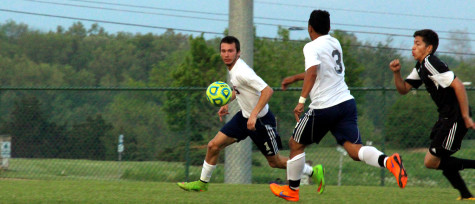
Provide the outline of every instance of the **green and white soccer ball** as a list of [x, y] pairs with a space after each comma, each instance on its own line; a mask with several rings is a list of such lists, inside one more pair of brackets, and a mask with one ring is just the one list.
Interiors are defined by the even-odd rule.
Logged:
[[224, 82], [220, 81], [216, 81], [209, 85], [206, 91], [207, 100], [212, 104], [215, 106], [223, 106], [229, 103], [232, 97], [232, 91], [229, 85]]

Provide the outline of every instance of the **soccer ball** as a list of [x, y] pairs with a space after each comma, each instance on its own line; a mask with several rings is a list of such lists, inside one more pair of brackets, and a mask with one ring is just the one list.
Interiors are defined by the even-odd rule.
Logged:
[[206, 91], [207, 100], [212, 104], [216, 106], [223, 106], [230, 102], [230, 100], [232, 96], [232, 91], [229, 85], [224, 82], [220, 81], [216, 81], [209, 85]]

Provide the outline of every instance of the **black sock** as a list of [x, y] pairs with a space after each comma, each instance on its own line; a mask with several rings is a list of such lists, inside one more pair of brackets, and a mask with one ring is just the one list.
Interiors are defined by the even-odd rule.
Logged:
[[475, 160], [463, 159], [458, 158], [454, 157], [443, 157], [445, 158], [441, 158], [441, 161], [439, 165], [438, 169], [445, 170], [462, 170], [466, 168], [471, 168], [471, 169], [475, 168]]
[[384, 161], [387, 156], [388, 155], [383, 154], [379, 156], [378, 160], [378, 164], [382, 167], [384, 168], [385, 166]]
[[292, 190], [297, 190], [299, 189], [300, 181], [301, 180], [292, 181], [294, 180], [289, 180], [289, 188]]
[[443, 175], [448, 179], [452, 186], [460, 192], [462, 198], [468, 198], [473, 197], [459, 173], [459, 171], [443, 170]]
[[460, 159], [462, 162], [462, 168], [464, 169], [471, 168], [469, 169], [474, 169], [475, 167], [475, 160], [464, 159]]

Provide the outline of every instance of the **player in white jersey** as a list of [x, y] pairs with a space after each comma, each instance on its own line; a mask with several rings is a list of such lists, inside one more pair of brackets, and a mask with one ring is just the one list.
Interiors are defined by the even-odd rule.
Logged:
[[[221, 57], [228, 69], [233, 90], [232, 100], [237, 99], [239, 105], [241, 110], [233, 116], [231, 120], [225, 124], [217, 134], [208, 144], [207, 151], [201, 174], [200, 180], [193, 182], [181, 182], [176, 184], [181, 188], [188, 191], [207, 191], [209, 181], [218, 161], [219, 153], [227, 146], [245, 139], [249, 136], [267, 159], [269, 166], [276, 168], [286, 168], [288, 158], [280, 155], [279, 150], [282, 146], [281, 140], [276, 130], [276, 121], [274, 116], [269, 109], [268, 102], [273, 93], [272, 88], [253, 71], [240, 57], [240, 44], [238, 39], [232, 36], [227, 36], [222, 39], [220, 45], [220, 51]], [[313, 168], [307, 164], [304, 167], [304, 174], [315, 179], [320, 174], [313, 174]], [[218, 114], [221, 121], [223, 116], [228, 115], [228, 104], [219, 109]]]
[[[328, 131], [332, 133], [338, 144], [343, 146], [353, 160], [365, 162], [369, 165], [382, 168], [387, 168], [395, 175], [399, 188], [404, 188], [407, 182], [407, 175], [402, 163], [400, 156], [396, 153], [389, 157], [372, 146], [363, 146], [360, 134], [357, 125], [357, 114], [355, 101], [344, 80], [345, 68], [343, 61], [343, 55], [341, 46], [338, 40], [328, 34], [330, 29], [330, 15], [327, 11], [315, 10], [310, 15], [308, 26], [308, 31], [312, 41], [306, 44], [303, 50], [305, 58], [305, 72], [284, 79], [281, 86], [285, 90], [288, 85], [296, 81], [304, 80], [301, 96], [294, 110], [295, 117], [297, 121], [292, 137], [289, 142], [290, 156], [287, 162], [287, 174], [289, 185], [282, 186], [275, 184], [270, 185], [271, 191], [277, 196], [290, 201], [298, 201], [301, 172], [305, 163], [305, 147], [314, 143], [318, 144]], [[308, 111], [300, 118], [304, 110], [305, 100], [310, 95], [311, 101]], [[323, 177], [319, 184], [318, 193], [323, 193], [325, 184]]]

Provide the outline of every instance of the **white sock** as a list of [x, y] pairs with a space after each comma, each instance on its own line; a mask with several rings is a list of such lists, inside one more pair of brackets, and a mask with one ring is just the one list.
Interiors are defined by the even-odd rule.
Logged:
[[308, 176], [312, 175], [313, 171], [312, 165], [311, 167], [309, 164], [305, 163], [305, 165], [303, 169], [303, 172], [302, 173], [307, 176]]
[[379, 156], [383, 154], [383, 153], [376, 149], [375, 147], [371, 146], [365, 146], [361, 147], [358, 153], [358, 157], [360, 160], [365, 162], [366, 164], [377, 167], [381, 167], [378, 162]]
[[204, 161], [201, 174], [200, 180], [205, 182], [209, 182], [213, 172], [216, 167], [216, 165], [211, 165]]
[[296, 181], [301, 179], [301, 177], [305, 164], [305, 153], [302, 153], [287, 161], [287, 179], [290, 180]]

